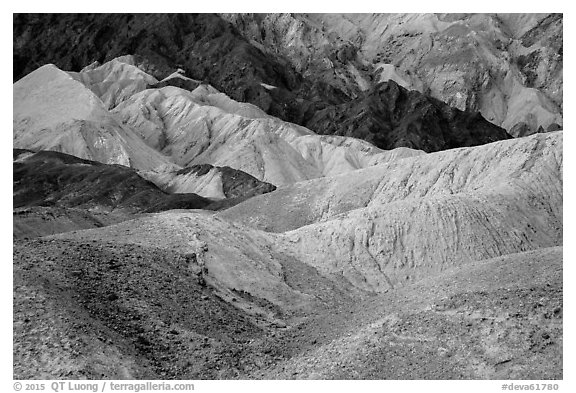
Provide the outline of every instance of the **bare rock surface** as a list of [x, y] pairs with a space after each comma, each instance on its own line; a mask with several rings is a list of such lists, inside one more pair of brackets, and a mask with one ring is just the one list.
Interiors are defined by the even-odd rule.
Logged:
[[102, 101], [107, 109], [112, 109], [120, 103], [136, 93], [146, 89], [150, 85], [158, 83], [157, 79], [138, 68], [134, 56], [126, 55], [112, 60], [102, 65], [95, 64], [92, 66], [86, 67], [79, 72], [68, 72], [72, 77], [82, 83], [97, 95]]
[[[183, 167], [207, 164], [222, 167], [226, 166], [243, 171], [262, 181], [278, 186], [305, 180], [347, 172], [388, 160], [392, 157], [423, 153], [414, 149], [403, 149], [401, 153], [386, 152], [360, 139], [334, 136], [320, 136], [301, 126], [272, 117], [253, 105], [237, 102], [208, 85], [201, 85], [191, 92], [177, 87], [165, 87], [158, 89], [149, 89], [136, 94], [115, 108], [112, 112], [122, 123], [131, 128], [151, 147], [170, 157], [174, 163]], [[164, 176], [150, 173], [151, 179]]]
[[[146, 245], [164, 239], [161, 247], [192, 252], [199, 236], [210, 251], [205, 254], [208, 275], [226, 287], [244, 291], [287, 310], [307, 304], [283, 283], [282, 260], [300, 261], [314, 268], [322, 277], [359, 292], [384, 292], [467, 263], [539, 248], [562, 245], [562, 133], [558, 132], [528, 138], [404, 159], [354, 172], [355, 176], [343, 176], [314, 180], [253, 198], [222, 213], [164, 213], [110, 227], [58, 235], [62, 238], [101, 240]], [[272, 229], [277, 233], [265, 232], [261, 229]], [[408, 183], [417, 177], [418, 183]]]
[[[325, 221], [356, 209], [385, 205], [389, 203], [420, 199], [467, 195], [524, 193], [537, 187], [541, 193], [549, 193], [551, 198], [561, 198], [563, 146], [562, 132], [556, 132], [546, 135], [537, 135], [526, 138], [497, 142], [473, 148], [464, 148], [430, 154], [399, 156], [389, 162], [355, 171], [353, 176], [346, 174], [307, 181], [284, 187], [271, 194], [257, 197], [237, 208], [222, 213], [223, 217], [234, 220], [273, 232], [282, 232], [295, 229], [319, 221]], [[546, 183], [550, 180], [556, 185], [552, 188]]]
[[185, 264], [185, 259], [171, 253], [144, 247], [48, 240], [16, 241], [14, 252], [15, 273], [14, 330], [14, 377], [21, 379], [52, 378], [79, 379], [168, 379], [234, 378], [245, 368], [239, 356], [252, 340], [262, 335], [262, 328], [254, 320], [197, 283]]
[[249, 174], [258, 180], [277, 186], [320, 177], [344, 173], [390, 160], [394, 157], [423, 154], [415, 149], [403, 149], [397, 152], [387, 152], [359, 139], [335, 136], [320, 136], [301, 126], [272, 117], [254, 105], [236, 101], [207, 84], [201, 84], [191, 91], [170, 85], [159, 88], [146, 88], [153, 78], [133, 65], [134, 57], [126, 56], [76, 73], [66, 73], [51, 65], [40, 68], [14, 85], [14, 147], [36, 150], [53, 150], [108, 164], [119, 164], [137, 169], [141, 175], [157, 184], [165, 185], [178, 192], [202, 192], [204, 196], [223, 198], [224, 193], [220, 176], [200, 179], [187, 177], [185, 186], [177, 186], [173, 175], [183, 168], [207, 164], [219, 167], [227, 167]]
[[[187, 212], [181, 211], [174, 211], [151, 215], [104, 228], [56, 235], [60, 239], [68, 239], [86, 242], [92, 241], [142, 245], [157, 244], [159, 248], [176, 252], [186, 255], [195, 255], [194, 259], [203, 266], [202, 277], [205, 282], [221, 290], [228, 298], [246, 294], [249, 300], [263, 299], [260, 305], [256, 302], [250, 306], [262, 313], [281, 316], [310, 310], [319, 299], [309, 291], [315, 294], [320, 288], [309, 287], [304, 290], [290, 285], [286, 264], [307, 267], [296, 258], [279, 254], [277, 248], [278, 235], [270, 234], [230, 223], [221, 219], [214, 217], [212, 212], [198, 211]], [[324, 282], [322, 286], [332, 288], [330, 292], [338, 292], [341, 296], [346, 297], [344, 288], [351, 288], [349, 284], [338, 290], [336, 283], [347, 284], [335, 276], [326, 278], [316, 272], [319, 281]], [[335, 294], [326, 293], [321, 295], [321, 299], [328, 299]], [[311, 273], [315, 270], [308, 267]]]

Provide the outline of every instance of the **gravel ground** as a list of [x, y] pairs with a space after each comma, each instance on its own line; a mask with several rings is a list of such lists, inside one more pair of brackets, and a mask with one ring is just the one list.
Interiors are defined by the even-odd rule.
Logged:
[[[464, 267], [378, 295], [358, 297], [349, 301], [322, 303], [307, 315], [271, 321], [264, 316], [244, 311], [247, 299], [236, 300], [222, 297], [218, 290], [198, 282], [181, 254], [158, 248], [108, 242], [47, 239], [14, 240], [14, 379], [61, 378], [95, 379], [99, 378], [204, 379], [372, 379], [562, 379], [562, 248], [558, 247], [508, 256]], [[292, 285], [305, 282], [306, 275], [301, 271], [290, 274]]]

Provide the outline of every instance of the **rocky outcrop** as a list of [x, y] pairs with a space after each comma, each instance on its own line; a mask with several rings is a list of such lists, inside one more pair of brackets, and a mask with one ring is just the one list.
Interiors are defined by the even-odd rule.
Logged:
[[370, 142], [380, 148], [388, 150], [400, 147], [406, 147], [431, 152], [466, 146], [474, 146], [510, 138], [505, 130], [487, 121], [478, 113], [463, 112], [440, 101], [426, 96], [416, 91], [408, 91], [393, 81], [381, 82], [361, 97], [343, 104], [326, 108], [316, 113], [309, 123], [310, 128], [320, 133], [356, 137]]
[[48, 206], [69, 207], [108, 212], [115, 210], [124, 210], [129, 213], [160, 211], [181, 208], [194, 209], [203, 208], [209, 205], [211, 201], [192, 193], [186, 194], [168, 194], [140, 176], [132, 169], [118, 165], [108, 165], [93, 161], [84, 160], [70, 155], [52, 151], [42, 151], [35, 153], [24, 150], [15, 151], [15, 160], [13, 166], [14, 185], [13, 190], [13, 204], [15, 208], [38, 206]]
[[223, 199], [226, 198], [245, 198], [274, 191], [277, 187], [272, 184], [260, 181], [254, 177], [242, 171], [227, 167], [218, 167], [208, 164], [203, 164], [199, 165], [193, 165], [174, 172], [168, 172], [160, 173], [150, 176], [150, 180], [154, 181], [159, 187], [171, 193], [194, 193], [209, 198]]

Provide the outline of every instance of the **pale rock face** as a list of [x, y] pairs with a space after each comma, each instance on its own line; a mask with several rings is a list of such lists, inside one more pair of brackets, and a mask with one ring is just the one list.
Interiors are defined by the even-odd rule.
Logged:
[[[511, 77], [508, 79], [511, 86], [511, 96], [507, 101], [508, 114], [506, 119], [501, 126], [509, 130], [512, 136], [519, 137], [531, 134], [531, 130], [537, 130], [540, 126], [546, 131], [553, 124], [562, 125], [562, 116], [557, 110], [557, 106], [539, 90], [534, 88], [528, 88], [521, 85], [518, 80]], [[527, 124], [527, 132], [518, 132], [518, 125]]]
[[221, 173], [215, 166], [207, 174], [201, 175], [194, 173], [189, 173], [182, 175], [178, 175], [173, 172], [166, 172], [158, 173], [150, 179], [162, 189], [170, 193], [193, 193], [207, 198], [220, 199], [226, 198], [223, 191], [223, 185]]
[[185, 71], [181, 69], [178, 69], [178, 70], [168, 76], [160, 81], [161, 82], [165, 82], [170, 80], [176, 78], [184, 80], [196, 82], [200, 84], [201, 82], [185, 76]]
[[150, 170], [161, 167], [172, 166], [166, 159], [147, 146], [136, 136], [132, 130], [118, 122], [108, 111], [100, 99], [90, 90], [65, 72], [52, 65], [45, 65], [14, 84], [14, 90], [13, 147], [37, 150], [54, 150], [84, 158], [110, 164], [120, 164], [144, 170]]
[[[207, 85], [202, 85], [191, 92], [175, 87], [164, 87], [160, 89], [150, 89], [136, 94], [112, 111], [125, 124], [136, 130], [144, 141], [151, 147], [170, 157], [173, 162], [183, 167], [199, 164], [211, 164], [217, 166], [227, 166], [244, 171], [259, 179], [279, 186], [305, 180], [347, 172], [387, 160], [390, 155], [366, 142], [352, 138], [331, 136], [320, 136], [303, 127], [271, 117], [255, 106], [237, 102]], [[415, 154], [423, 153], [407, 149]]]
[[401, 86], [405, 88], [410, 90], [414, 90], [423, 91], [423, 85], [417, 76], [411, 75], [399, 69], [392, 64], [380, 63], [375, 63], [375, 72], [378, 76], [378, 83], [387, 81], [392, 80]]

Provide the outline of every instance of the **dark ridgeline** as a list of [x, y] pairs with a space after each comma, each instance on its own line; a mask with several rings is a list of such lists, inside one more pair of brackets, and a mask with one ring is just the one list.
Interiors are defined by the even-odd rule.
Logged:
[[451, 107], [443, 102], [415, 91], [409, 91], [392, 81], [380, 83], [361, 97], [347, 102], [318, 111], [308, 123], [309, 127], [320, 133], [354, 137], [366, 140], [383, 149], [393, 149], [399, 147], [407, 147], [431, 152], [460, 147], [474, 146], [511, 138], [505, 130], [485, 120], [480, 113], [467, 112]]

